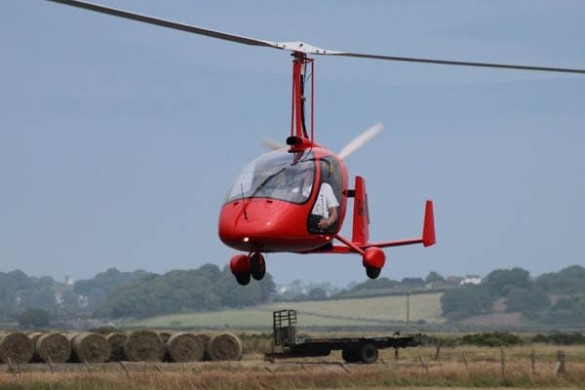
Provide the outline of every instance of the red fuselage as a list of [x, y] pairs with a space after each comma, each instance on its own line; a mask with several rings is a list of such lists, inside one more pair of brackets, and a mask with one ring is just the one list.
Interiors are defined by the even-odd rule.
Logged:
[[[274, 151], [261, 156], [249, 164], [236, 179], [221, 210], [219, 220], [219, 237], [225, 244], [235, 249], [250, 252], [303, 252], [312, 250], [327, 244], [340, 229], [344, 218], [347, 200], [347, 171], [344, 164], [336, 156], [326, 149], [316, 147], [305, 153], [289, 153], [285, 150]], [[328, 183], [333, 189], [339, 203], [339, 220], [329, 231], [312, 231], [308, 224], [308, 218], [318, 198], [318, 189], [322, 183]], [[302, 178], [309, 171], [310, 177], [304, 183], [311, 189], [301, 196], [300, 191]]]

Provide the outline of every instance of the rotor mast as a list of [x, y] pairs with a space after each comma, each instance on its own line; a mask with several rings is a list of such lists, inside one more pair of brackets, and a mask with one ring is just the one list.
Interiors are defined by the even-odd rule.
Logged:
[[[297, 152], [313, 146], [314, 138], [314, 59], [307, 57], [306, 53], [298, 51], [294, 51], [292, 55], [293, 59], [292, 98], [290, 135], [285, 142], [291, 147], [290, 152]], [[307, 106], [306, 108], [307, 97], [310, 101], [310, 106], [309, 129], [307, 129]], [[310, 89], [308, 97], [304, 88], [307, 84], [307, 78], [310, 78]]]

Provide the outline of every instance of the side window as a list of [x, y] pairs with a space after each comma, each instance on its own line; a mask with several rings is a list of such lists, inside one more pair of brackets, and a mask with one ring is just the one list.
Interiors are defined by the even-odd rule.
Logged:
[[341, 199], [341, 182], [342, 184], [341, 172], [336, 160], [332, 157], [328, 157], [320, 160], [319, 165], [319, 174], [320, 180], [317, 184], [318, 194], [316, 198], [307, 222], [307, 228], [310, 233], [323, 234], [332, 234], [336, 232], [339, 225], [338, 220], [326, 228], [322, 228], [318, 226], [322, 219], [327, 219], [329, 216], [330, 207], [337, 207], [337, 212], [339, 212], [339, 206]]
[[328, 157], [320, 160], [321, 176], [321, 183], [327, 183], [331, 186], [336, 197], [338, 201], [341, 199], [341, 185], [342, 181], [340, 168], [336, 160], [332, 157]]

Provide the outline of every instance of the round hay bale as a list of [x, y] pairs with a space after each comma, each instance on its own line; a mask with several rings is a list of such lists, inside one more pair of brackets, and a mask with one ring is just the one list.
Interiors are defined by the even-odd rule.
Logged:
[[73, 337], [71, 343], [72, 350], [71, 359], [78, 362], [97, 363], [101, 363], [106, 361], [110, 358], [111, 352], [111, 348], [109, 343], [103, 335], [91, 332], [83, 332], [85, 333], [80, 333]]
[[45, 362], [59, 363], [63, 363], [69, 360], [71, 356], [72, 349], [70, 340], [62, 334], [58, 333], [48, 333], [40, 336], [34, 344], [35, 356], [38, 359]]
[[186, 332], [178, 333], [171, 336], [165, 345], [168, 358], [172, 361], [177, 362], [186, 362], [199, 361], [203, 360], [205, 354], [206, 348], [205, 342], [201, 338], [197, 338], [194, 334]]
[[242, 357], [243, 350], [241, 341], [235, 334], [225, 332], [215, 336], [211, 339], [208, 350], [210, 358], [214, 361], [225, 360], [240, 360]]
[[33, 344], [31, 339], [23, 333], [19, 332], [14, 332], [10, 333], [7, 333], [0, 336], [0, 363], [27, 363], [32, 359], [33, 353]]
[[31, 340], [33, 342], [33, 346], [35, 345], [37, 341], [43, 334], [42, 332], [30, 332], [32, 333], [28, 333], [27, 335]]
[[210, 360], [209, 353], [209, 345], [211, 341], [212, 337], [210, 334], [204, 333], [195, 333], [194, 335], [195, 337], [198, 341], [198, 343], [201, 343], [204, 347], [205, 352], [204, 353], [203, 360]]
[[31, 362], [39, 362], [42, 360], [37, 356], [36, 349], [36, 343], [39, 338], [44, 334], [40, 332], [28, 332], [26, 333], [25, 333], [31, 340], [33, 344], [33, 356]]
[[125, 352], [126, 356], [129, 361], [162, 361], [165, 353], [164, 345], [158, 334], [150, 330], [139, 330], [133, 332], [129, 335], [125, 345]]
[[125, 344], [128, 338], [127, 334], [116, 332], [115, 333], [111, 333], [106, 336], [106, 340], [109, 342], [111, 349], [111, 354], [110, 361], [122, 361], [126, 360], [125, 348]]
[[161, 339], [163, 343], [164, 344], [169, 340], [172, 335], [170, 332], [164, 331], [162, 331], [158, 333], [158, 334]]

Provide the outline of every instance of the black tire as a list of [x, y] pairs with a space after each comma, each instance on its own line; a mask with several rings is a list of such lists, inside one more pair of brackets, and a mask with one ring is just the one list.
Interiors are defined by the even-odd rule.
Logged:
[[250, 266], [251, 276], [256, 280], [261, 280], [264, 278], [266, 271], [266, 267], [264, 257], [259, 253], [254, 253], [250, 259]]
[[366, 364], [371, 364], [376, 362], [378, 358], [378, 350], [376, 346], [372, 344], [363, 344], [358, 351], [358, 356], [360, 361]]
[[342, 357], [345, 362], [350, 363], [354, 363], [359, 361], [359, 359], [357, 353], [358, 351], [354, 349], [345, 349], [343, 350], [342, 351]]
[[366, 272], [367, 276], [371, 279], [377, 279], [379, 276], [381, 272], [381, 268], [370, 267], [366, 267]]
[[251, 277], [250, 273], [238, 273], [234, 275], [237, 281], [240, 285], [245, 286], [249, 284]]

